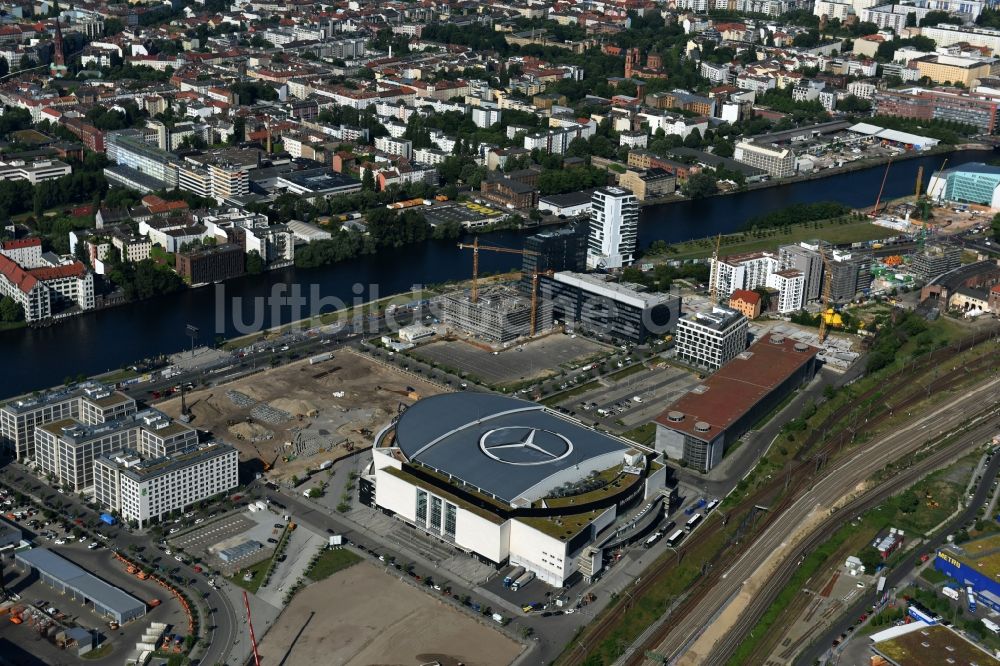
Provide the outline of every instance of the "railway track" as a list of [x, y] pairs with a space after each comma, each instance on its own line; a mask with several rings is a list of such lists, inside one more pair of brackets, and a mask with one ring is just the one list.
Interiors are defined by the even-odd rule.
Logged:
[[[850, 519], [875, 507], [891, 496], [912, 485], [928, 474], [947, 465], [958, 457], [972, 445], [988, 440], [1000, 426], [1000, 418], [997, 414], [997, 409], [993, 406], [991, 418], [967, 433], [960, 435], [955, 442], [936, 450], [925, 458], [855, 499], [833, 514], [786, 557], [764, 587], [754, 597], [754, 603], [746, 609], [740, 617], [739, 627], [746, 629], [729, 632], [718, 642], [705, 663], [713, 665], [726, 663], [742, 641], [748, 631], [753, 628], [791, 578], [802, 559], [827, 540]], [[748, 663], [764, 664], [771, 646], [763, 646], [748, 658]]]
[[[749, 516], [759, 506], [770, 506], [775, 499], [779, 502], [760, 519], [756, 533], [761, 535], [784, 509], [815, 480], [815, 476], [833, 455], [856, 438], [863, 429], [842, 427], [852, 415], [855, 422], [860, 415], [860, 407], [870, 402], [865, 418], [865, 426], [873, 426], [885, 415], [919, 402], [929, 393], [941, 391], [964, 380], [970, 372], [965, 368], [955, 368], [891, 405], [886, 401], [875, 403], [886, 386], [896, 383], [913, 387], [905, 378], [918, 377], [933, 368], [948, 367], [949, 362], [963, 352], [996, 336], [999, 329], [995, 327], [923, 356], [887, 377], [884, 383], [870, 388], [835, 410], [815, 429], [808, 434], [785, 478], [777, 477], [762, 485], [726, 512], [729, 517]], [[556, 662], [561, 665], [577, 666], [608, 637], [613, 633], [633, 602], [661, 584], [670, 574], [669, 557], [652, 566], [629, 591], [628, 599], [608, 608]], [[738, 555], [735, 548], [741, 541], [739, 537], [730, 540], [709, 564], [707, 574], [700, 577], [686, 595], [656, 623], [650, 626], [625, 653], [621, 663], [635, 664], [645, 649], [650, 649], [664, 638], [667, 617], [684, 616], [700, 603], [710, 586], [718, 577], [717, 570], [734, 561]], [[693, 534], [679, 549], [679, 558], [715, 536], [707, 524]], [[835, 435], [824, 437], [837, 426], [841, 426]], [[981, 360], [975, 367], [989, 365]]]
[[[744, 591], [756, 596], [756, 590], [744, 589], [744, 585], [760, 569], [776, 556], [780, 557], [779, 564], [790, 555], [783, 552], [797, 528], [811, 520], [829, 520], [821, 512], [833, 505], [871, 475], [891, 462], [918, 451], [941, 433], [927, 430], [931, 421], [937, 421], [945, 430], [959, 428], [971, 415], [960, 406], [969, 403], [963, 395], [948, 402], [907, 426], [859, 447], [857, 453], [844, 461], [829, 473], [810, 482], [807, 490], [795, 496], [794, 501], [783, 501], [783, 510], [773, 512], [775, 517], [755, 541], [734, 561], [730, 560], [716, 568], [717, 574], [707, 578], [698, 595], [689, 599], [690, 606], [686, 614], [676, 613], [676, 621], [642, 646], [671, 660], [689, 651], [703, 632], [737, 595]], [[992, 378], [970, 393], [969, 397], [974, 405], [992, 404], [1000, 400], [1000, 378]], [[623, 664], [637, 664], [643, 662], [643, 653], [634, 653]], [[708, 655], [692, 654], [688, 664]], [[797, 552], [798, 545], [788, 552]]]

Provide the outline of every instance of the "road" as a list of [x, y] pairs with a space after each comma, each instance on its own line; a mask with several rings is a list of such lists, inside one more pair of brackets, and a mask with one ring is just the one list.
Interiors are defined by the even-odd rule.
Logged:
[[[962, 528], [968, 521], [976, 519], [978, 510], [987, 500], [992, 488], [992, 483], [1000, 470], [1000, 455], [994, 455], [983, 473], [973, 498], [966, 508], [936, 534], [916, 548], [886, 574], [887, 582], [887, 589], [902, 587], [901, 583], [911, 577], [922, 554], [935, 552], [937, 548], [946, 542], [947, 536]], [[840, 652], [846, 645], [842, 645], [835, 653], [831, 648], [832, 642], [847, 631], [848, 627], [856, 623], [856, 618], [870, 609], [872, 598], [861, 597], [846, 610], [838, 620], [795, 659], [795, 665], [802, 666], [823, 663]]]
[[[242, 613], [238, 614], [224, 593], [210, 587], [205, 576], [195, 573], [191, 566], [177, 562], [178, 574], [184, 581], [196, 580], [195, 584], [179, 585], [193, 597], [203, 598], [208, 609], [207, 626], [207, 644], [199, 660], [191, 663], [211, 664], [225, 663], [234, 644], [243, 634]], [[51, 500], [58, 499], [68, 506], [61, 510], [64, 515], [82, 515], [85, 523], [99, 521], [99, 513], [89, 507], [76, 496], [71, 494], [57, 495], [19, 463], [11, 462], [0, 469], [0, 483], [29, 496], [41, 507], [52, 507]], [[99, 522], [98, 532], [108, 536], [108, 543], [125, 554], [130, 546], [144, 549], [148, 560], [157, 555], [152, 536], [134, 533], [117, 525], [111, 528]]]
[[674, 622], [666, 638], [652, 649], [672, 659], [684, 656], [678, 663], [694, 663], [708, 655], [691, 654], [690, 649], [702, 634], [739, 594], [752, 576], [763, 569], [777, 553], [787, 553], [793, 535], [828, 507], [834, 506], [855, 487], [890, 462], [914, 451], [943, 433], [961, 426], [984, 405], [995, 404], [1000, 398], [1000, 378], [994, 378], [933, 409], [901, 428], [858, 447], [858, 452], [828, 472], [769, 525], [763, 534], [747, 548], [741, 557], [707, 591], [695, 609]]

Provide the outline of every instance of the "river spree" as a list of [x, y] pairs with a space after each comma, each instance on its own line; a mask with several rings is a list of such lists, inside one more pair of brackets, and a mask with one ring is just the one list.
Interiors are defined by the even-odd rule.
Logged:
[[[312, 270], [290, 268], [187, 291], [126, 306], [89, 313], [46, 328], [13, 330], [0, 333], [3, 373], [0, 377], [0, 398], [62, 383], [67, 375], [92, 374], [115, 369], [147, 356], [178, 351], [190, 344], [184, 329], [189, 323], [200, 328], [202, 344], [211, 344], [217, 335], [232, 336], [241, 331], [231, 315], [235, 297], [246, 325], [254, 321], [253, 302], [270, 296], [275, 284], [299, 285], [308, 302], [310, 294], [351, 303], [410, 290], [415, 285], [466, 279], [471, 275], [471, 253], [457, 249], [453, 242], [434, 242], [391, 250]], [[646, 207], [641, 211], [639, 241], [641, 248], [656, 240], [674, 242], [739, 230], [748, 219], [796, 203], [835, 200], [856, 208], [874, 203], [886, 167], [880, 167], [738, 194]], [[938, 155], [898, 162], [891, 167], [883, 198], [900, 197], [913, 192], [918, 166], [924, 166], [925, 182], [947, 155]], [[509, 270], [520, 265], [520, 256], [485, 252], [480, 255], [480, 269], [482, 273]], [[292, 308], [265, 309], [261, 313], [264, 327], [289, 322], [294, 315]], [[483, 235], [480, 242], [519, 247], [521, 234], [513, 231]], [[992, 159], [993, 152], [965, 151], [948, 154], [949, 165]], [[217, 303], [225, 303], [225, 316], [216, 317]]]

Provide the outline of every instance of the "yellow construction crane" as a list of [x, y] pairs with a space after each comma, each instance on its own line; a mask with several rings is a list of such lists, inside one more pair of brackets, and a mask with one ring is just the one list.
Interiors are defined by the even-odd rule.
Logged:
[[710, 298], [713, 306], [717, 303], [718, 297], [718, 261], [721, 242], [721, 233], [718, 234], [714, 252], [712, 258], [713, 260], [710, 269]]
[[538, 256], [540, 254], [530, 250], [509, 248], [505, 247], [484, 245], [480, 245], [477, 236], [472, 244], [468, 244], [458, 243], [459, 249], [469, 249], [473, 250], [473, 265], [472, 280], [471, 301], [474, 303], [478, 301], [478, 273], [479, 251], [481, 250], [522, 255]]
[[821, 245], [820, 253], [823, 264], [824, 276], [822, 294], [822, 308], [819, 329], [819, 339], [821, 343], [826, 340], [828, 326], [839, 326], [843, 324], [839, 314], [835, 313], [830, 306], [830, 302], [832, 286], [832, 273], [829, 261], [826, 255], [825, 249]]
[[918, 168], [916, 179], [915, 194], [915, 200], [919, 200], [921, 194], [922, 182], [923, 177], [924, 169], [921, 164]]

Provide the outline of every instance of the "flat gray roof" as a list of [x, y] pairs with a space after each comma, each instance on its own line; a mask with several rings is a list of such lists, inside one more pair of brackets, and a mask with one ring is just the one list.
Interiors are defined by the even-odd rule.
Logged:
[[121, 616], [128, 617], [139, 608], [145, 613], [145, 603], [114, 586], [94, 576], [77, 565], [42, 547], [16, 553], [16, 559], [46, 575], [58, 580], [95, 603], [113, 611]]
[[591, 471], [608, 469], [622, 462], [624, 453], [633, 446], [562, 417], [536, 403], [490, 394], [464, 392], [432, 396], [419, 401], [405, 411], [397, 422], [395, 443], [408, 459], [438, 470], [508, 503], [520, 497], [533, 500], [541, 498], [558, 485], [583, 478]]

